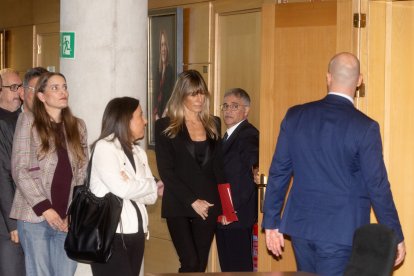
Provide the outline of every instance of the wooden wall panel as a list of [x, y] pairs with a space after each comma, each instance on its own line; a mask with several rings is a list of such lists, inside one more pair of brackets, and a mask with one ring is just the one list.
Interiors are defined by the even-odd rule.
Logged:
[[33, 24], [33, 18], [32, 13], [33, 5], [32, 1], [22, 0], [15, 0], [11, 1], [0, 1], [0, 28], [6, 28], [10, 27], [23, 26]]
[[386, 86], [389, 102], [387, 102], [389, 114], [389, 128], [385, 131], [390, 133], [385, 137], [389, 156], [388, 161], [389, 178], [406, 239], [406, 244], [409, 250], [405, 264], [394, 274], [395, 276], [404, 275], [411, 275], [414, 270], [414, 257], [410, 252], [411, 247], [414, 243], [414, 238], [412, 234], [414, 231], [414, 206], [413, 202], [414, 194], [414, 187], [412, 183], [414, 176], [414, 111], [413, 107], [414, 103], [414, 84], [413, 80], [414, 64], [414, 1], [408, 1], [406, 2], [392, 2], [387, 5], [392, 5], [392, 9], [391, 13], [392, 21], [386, 24], [393, 24], [387, 28], [391, 33], [389, 37], [391, 44], [387, 46], [387, 50], [391, 63], [386, 65], [387, 79], [390, 83]]
[[196, 5], [184, 6], [184, 48], [184, 59], [183, 61], [185, 65], [198, 64], [202, 63], [207, 64], [211, 63], [210, 53], [210, 38], [211, 18], [210, 3], [206, 2], [207, 3], [200, 3]]
[[32, 62], [33, 58], [32, 54], [33, 50], [32, 48], [33, 34], [33, 28], [32, 24], [27, 26], [7, 28], [6, 39], [6, 67], [10, 67], [18, 71], [21, 77], [23, 77], [25, 72], [32, 67]]
[[362, 1], [367, 8], [369, 21], [367, 28], [367, 46], [363, 56], [367, 61], [365, 73], [365, 80], [367, 84], [366, 113], [380, 123], [383, 140], [383, 153], [394, 198], [400, 218], [405, 236], [405, 241], [408, 252], [404, 264], [395, 271], [393, 275], [411, 275], [414, 270], [414, 258], [410, 252], [410, 245], [414, 244], [414, 240], [411, 234], [414, 230], [414, 223], [412, 219], [414, 215], [413, 206], [414, 189], [412, 182], [414, 175], [413, 165], [414, 161], [414, 112], [412, 107], [414, 103], [414, 83], [412, 79], [412, 73], [414, 69], [414, 1]]

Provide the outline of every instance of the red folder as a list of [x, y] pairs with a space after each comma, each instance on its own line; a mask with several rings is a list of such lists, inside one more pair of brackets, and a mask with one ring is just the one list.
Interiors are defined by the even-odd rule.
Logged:
[[231, 192], [231, 188], [229, 183], [226, 183], [222, 184], [218, 184], [218, 189], [220, 197], [222, 208], [223, 214], [219, 216], [217, 221], [221, 223], [222, 216], [225, 216], [228, 222], [231, 222], [238, 221], [238, 218], [235, 212], [232, 200]]

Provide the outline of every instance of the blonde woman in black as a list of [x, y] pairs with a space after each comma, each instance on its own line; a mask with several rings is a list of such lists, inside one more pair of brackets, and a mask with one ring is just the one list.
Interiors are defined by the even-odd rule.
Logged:
[[174, 88], [173, 93], [167, 105], [167, 117], [157, 120], [155, 126], [156, 156], [159, 173], [164, 184], [164, 192], [162, 204], [162, 217], [166, 218], [169, 231], [181, 264], [179, 272], [204, 272], [207, 265], [210, 246], [215, 233], [217, 217], [221, 212], [221, 208], [217, 186], [222, 180], [220, 137], [220, 119], [209, 113], [210, 95], [201, 74], [193, 69], [180, 74]]

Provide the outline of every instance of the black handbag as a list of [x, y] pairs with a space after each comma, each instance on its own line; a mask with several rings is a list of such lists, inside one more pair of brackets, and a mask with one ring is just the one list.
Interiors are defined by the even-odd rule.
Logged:
[[73, 194], [73, 198], [68, 211], [68, 218], [69, 228], [64, 247], [69, 258], [76, 261], [84, 263], [91, 263], [95, 262], [102, 263], [106, 263], [112, 255], [111, 246], [120, 218], [123, 203], [122, 199], [111, 193], [107, 193], [104, 197], [96, 197], [90, 190], [90, 179], [93, 153], [88, 165], [87, 176], [83, 185], [75, 186]]

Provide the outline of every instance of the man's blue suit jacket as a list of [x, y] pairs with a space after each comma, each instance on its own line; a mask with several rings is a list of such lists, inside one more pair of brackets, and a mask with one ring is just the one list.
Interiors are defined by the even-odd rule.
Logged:
[[[404, 238], [393, 199], [382, 154], [382, 145], [378, 123], [356, 109], [348, 99], [336, 95], [328, 94], [324, 99], [290, 108], [281, 124], [280, 133], [270, 169], [264, 204], [264, 216], [262, 227], [266, 229], [276, 229], [293, 237], [351, 245], [355, 229], [370, 222], [370, 207], [372, 206], [379, 222], [393, 229], [401, 242]], [[281, 212], [290, 180], [294, 176], [292, 187], [282, 216]]]

